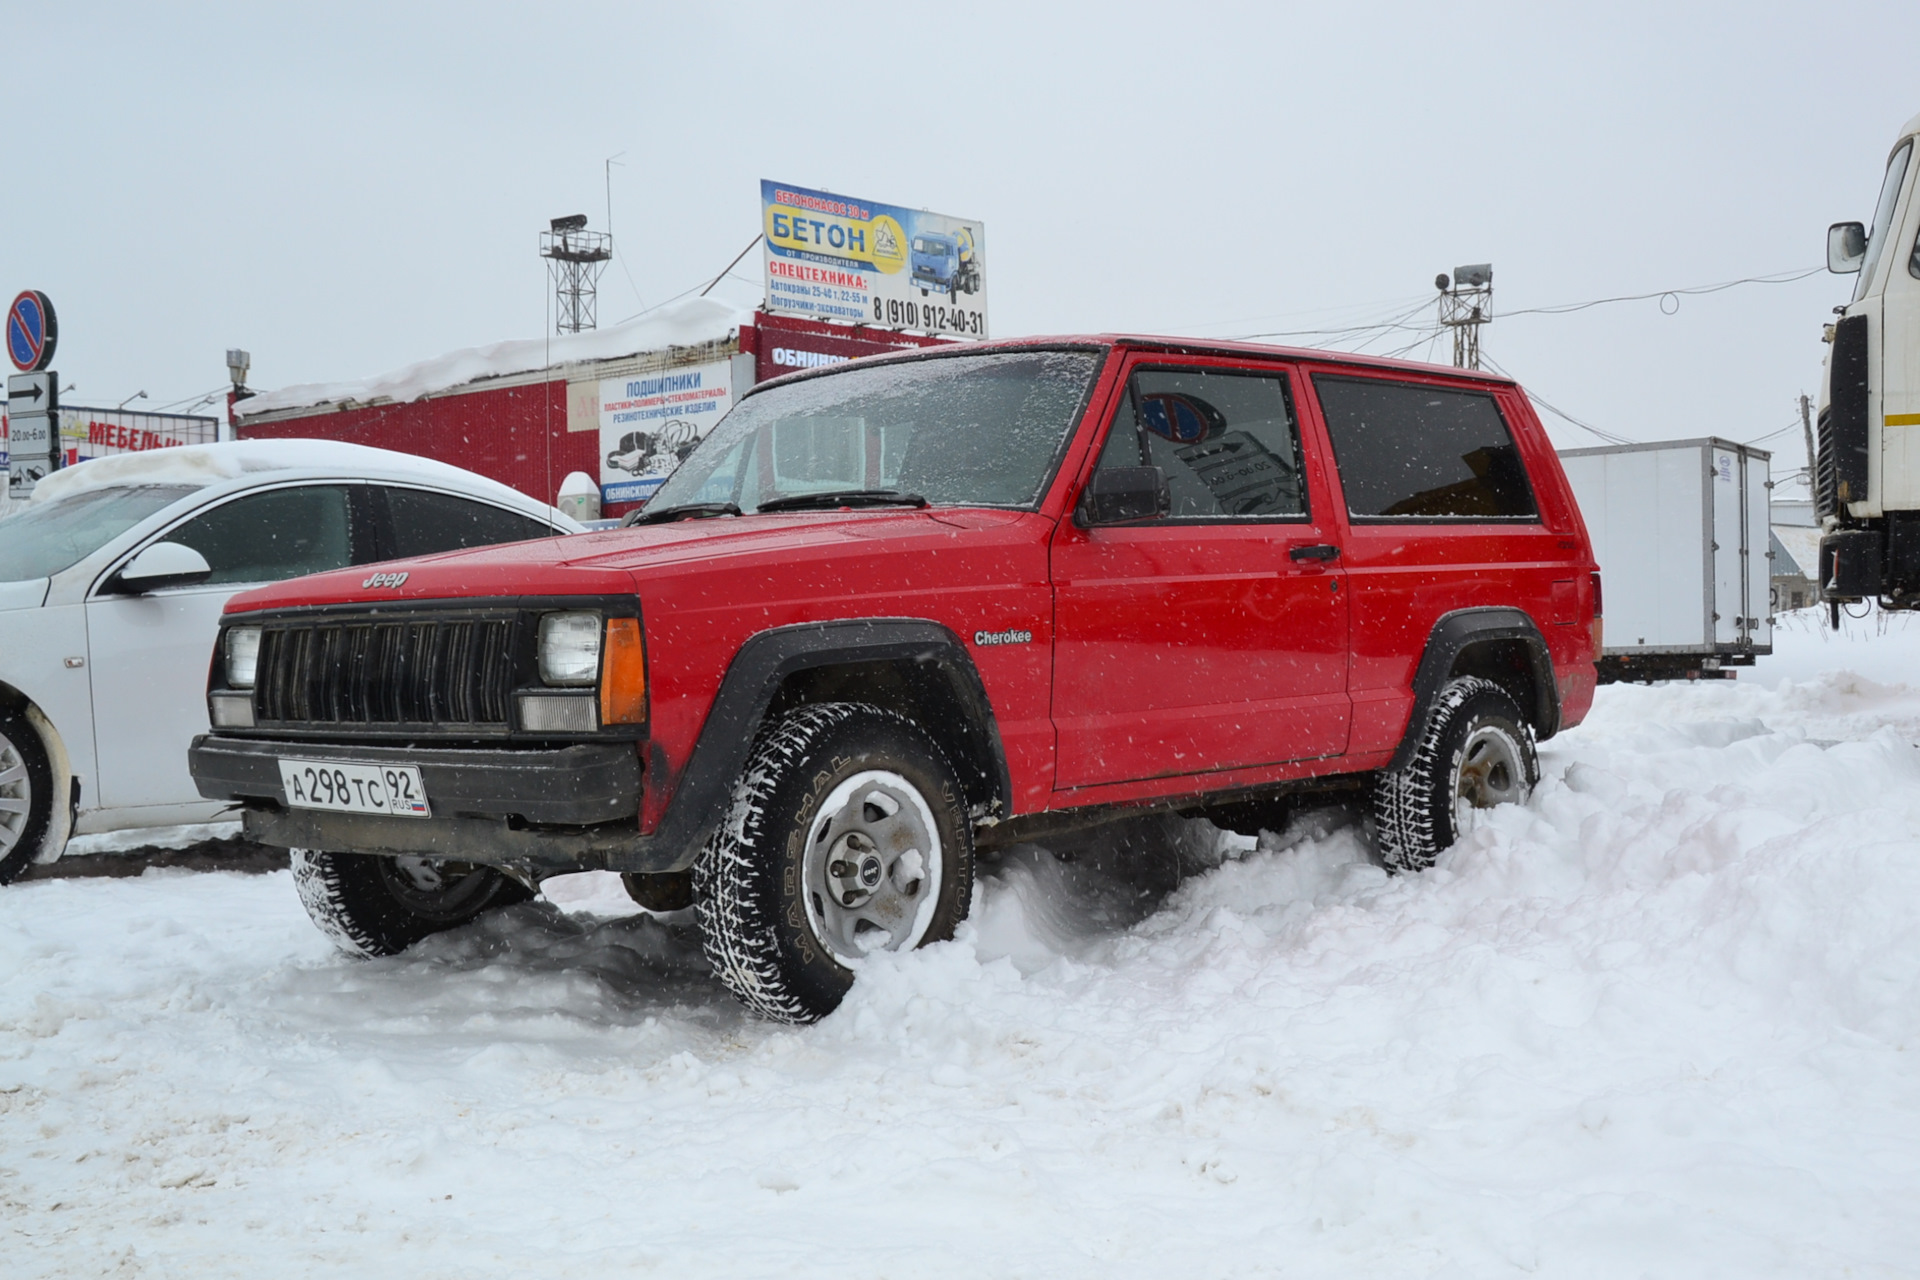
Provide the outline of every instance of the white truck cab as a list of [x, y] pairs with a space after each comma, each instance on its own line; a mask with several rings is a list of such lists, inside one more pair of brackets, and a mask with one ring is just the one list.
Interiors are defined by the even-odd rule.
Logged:
[[1859, 275], [1853, 297], [1828, 332], [1829, 349], [1820, 396], [1814, 482], [1815, 505], [1823, 525], [1819, 575], [1823, 595], [1837, 612], [1840, 602], [1876, 599], [1886, 608], [1920, 609], [1920, 197], [1920, 115], [1905, 124], [1893, 146], [1870, 224], [1839, 222], [1828, 230], [1828, 269]]

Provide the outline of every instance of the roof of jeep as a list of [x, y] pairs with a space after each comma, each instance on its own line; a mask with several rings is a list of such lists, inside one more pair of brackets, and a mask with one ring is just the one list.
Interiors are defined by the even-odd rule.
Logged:
[[855, 361], [794, 372], [758, 383], [746, 393], [752, 395], [766, 388], [815, 377], [830, 376], [853, 365], [870, 366], [875, 364], [939, 359], [997, 351], [1083, 347], [1121, 347], [1174, 354], [1245, 356], [1349, 365], [1359, 367], [1453, 377], [1501, 385], [1517, 385], [1512, 378], [1482, 371], [1416, 361], [1312, 348], [1287, 347], [1236, 340], [1109, 332], [1097, 334], [1037, 336], [951, 344], [864, 357]]

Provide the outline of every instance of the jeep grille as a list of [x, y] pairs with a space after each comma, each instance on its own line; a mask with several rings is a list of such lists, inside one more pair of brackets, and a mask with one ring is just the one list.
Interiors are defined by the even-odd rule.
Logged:
[[274, 724], [415, 726], [506, 731], [513, 682], [512, 617], [458, 618], [336, 621], [268, 624], [262, 637], [255, 696], [256, 722], [263, 727]]

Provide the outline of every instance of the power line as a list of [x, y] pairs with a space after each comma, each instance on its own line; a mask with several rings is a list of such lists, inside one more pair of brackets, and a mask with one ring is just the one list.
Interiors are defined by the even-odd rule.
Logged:
[[1791, 423], [1779, 429], [1741, 443], [1751, 446], [1801, 428], [1802, 424], [1797, 416]]
[[1794, 282], [1824, 272], [1826, 267], [1814, 267], [1808, 269], [1742, 278], [1710, 285], [1675, 288], [1632, 295], [1620, 295], [1573, 303], [1520, 309], [1502, 312], [1502, 318], [1535, 314], [1549, 315], [1566, 314], [1613, 303], [1673, 298], [1677, 301], [1679, 297], [1712, 294], [1746, 284], [1781, 284]]
[[[1541, 397], [1523, 384], [1522, 389], [1531, 401], [1548, 412], [1608, 443], [1615, 444], [1631, 444], [1636, 442], [1629, 438], [1594, 426], [1563, 411]], [[1496, 372], [1519, 384], [1518, 379], [1491, 357], [1482, 352], [1482, 360]]]

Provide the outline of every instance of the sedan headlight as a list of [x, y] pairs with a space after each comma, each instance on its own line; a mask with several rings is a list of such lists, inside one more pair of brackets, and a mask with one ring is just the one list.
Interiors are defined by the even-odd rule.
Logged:
[[556, 686], [591, 686], [598, 680], [602, 642], [602, 624], [599, 614], [586, 612], [549, 613], [541, 619], [538, 644], [538, 670], [543, 683]]
[[262, 630], [259, 626], [229, 628], [225, 637], [225, 670], [227, 686], [237, 689], [251, 689], [255, 685]]

